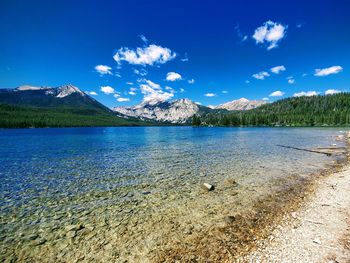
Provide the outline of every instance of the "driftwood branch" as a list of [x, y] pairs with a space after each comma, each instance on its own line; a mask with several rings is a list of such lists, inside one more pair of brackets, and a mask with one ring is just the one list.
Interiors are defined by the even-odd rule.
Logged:
[[315, 153], [324, 154], [328, 156], [331, 156], [331, 153], [327, 152], [323, 152], [314, 150], [307, 149], [294, 147], [290, 146], [281, 145], [277, 145], [277, 146], [285, 148], [297, 150], [309, 152]]

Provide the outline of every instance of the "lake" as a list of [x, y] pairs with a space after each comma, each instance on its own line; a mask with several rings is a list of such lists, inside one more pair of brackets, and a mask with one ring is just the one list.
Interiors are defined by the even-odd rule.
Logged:
[[[123, 262], [156, 261], [159, 251], [166, 251], [194, 235], [205, 232], [227, 215], [250, 209], [256, 200], [332, 165], [334, 161], [342, 159], [340, 155], [329, 157], [325, 155], [283, 148], [276, 145], [285, 145], [310, 149], [333, 145], [344, 146], [343, 142], [336, 141], [335, 136], [340, 135], [341, 128], [203, 128], [181, 127], [118, 127], [114, 128], [0, 129], [0, 245], [1, 251], [0, 260], [11, 259], [21, 261], [50, 261], [99, 260]], [[215, 190], [209, 193], [201, 188], [204, 182], [215, 185]]]

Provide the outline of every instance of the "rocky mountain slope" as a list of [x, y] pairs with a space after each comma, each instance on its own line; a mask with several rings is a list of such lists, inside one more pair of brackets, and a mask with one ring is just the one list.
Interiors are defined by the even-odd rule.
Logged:
[[210, 110], [209, 108], [199, 105], [188, 99], [176, 99], [178, 100], [160, 102], [144, 103], [131, 107], [117, 107], [113, 108], [114, 111], [125, 115], [142, 119], [155, 120], [155, 121], [175, 123], [184, 123], [188, 121], [193, 115]]
[[153, 120], [161, 122], [180, 123], [184, 123], [189, 122], [193, 115], [204, 115], [208, 113], [213, 113], [224, 110], [230, 111], [235, 110], [247, 110], [255, 108], [262, 105], [267, 103], [264, 101], [250, 101], [246, 99], [242, 98], [243, 99], [236, 100], [211, 108], [199, 105], [192, 101], [188, 99], [179, 99], [171, 101], [159, 102], [144, 102], [138, 105], [131, 107], [117, 107], [113, 108], [114, 111], [120, 114], [137, 118], [144, 119]]
[[267, 103], [266, 101], [260, 100], [249, 100], [245, 98], [241, 98], [241, 99], [231, 101], [214, 107], [216, 109], [225, 109], [230, 111], [239, 110], [237, 111], [244, 110], [248, 110], [256, 108]]

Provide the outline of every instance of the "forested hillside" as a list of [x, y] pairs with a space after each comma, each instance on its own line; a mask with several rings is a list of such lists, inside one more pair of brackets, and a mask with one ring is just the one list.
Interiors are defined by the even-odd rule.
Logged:
[[46, 108], [26, 107], [0, 104], [0, 127], [7, 128], [16, 128], [39, 127], [69, 127], [92, 126], [120, 126], [147, 125], [147, 123], [137, 120], [124, 119], [117, 116], [113, 112], [109, 112], [104, 109], [90, 109], [58, 108]]
[[203, 116], [193, 116], [192, 124], [196, 126], [203, 125], [226, 126], [312, 126], [319, 126], [350, 125], [350, 93], [341, 93], [337, 94], [324, 96], [298, 97], [294, 97], [280, 100], [273, 103], [264, 105], [248, 111], [239, 111], [226, 113], [214, 114], [209, 113]]

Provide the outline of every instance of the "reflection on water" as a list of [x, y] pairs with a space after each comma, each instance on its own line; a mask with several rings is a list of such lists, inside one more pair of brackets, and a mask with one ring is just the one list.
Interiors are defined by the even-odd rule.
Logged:
[[[330, 164], [334, 158], [323, 155], [276, 147], [280, 144], [311, 149], [318, 146], [329, 146], [335, 143], [334, 136], [339, 134], [339, 129], [249, 128], [134, 127], [135, 128], [81, 128], [0, 130], [0, 229], [0, 260], [11, 259], [22, 261], [45, 259], [49, 257], [54, 261], [69, 261], [80, 259], [94, 259], [139, 261], [146, 258], [151, 260], [156, 251], [181, 241], [185, 235], [192, 235], [205, 230], [226, 214], [246, 209], [259, 197], [277, 189], [295, 178], [308, 175]], [[205, 193], [199, 186], [204, 182], [209, 182], [217, 186], [215, 192]], [[239, 185], [230, 185], [228, 179], [234, 179]]]

